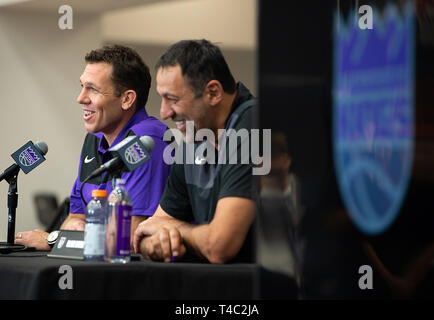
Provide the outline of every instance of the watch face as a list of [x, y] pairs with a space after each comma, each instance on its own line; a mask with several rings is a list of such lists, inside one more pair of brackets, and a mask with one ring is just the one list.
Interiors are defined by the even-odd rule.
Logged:
[[51, 243], [56, 241], [58, 237], [59, 233], [59, 231], [54, 231], [50, 233], [47, 238], [47, 242]]

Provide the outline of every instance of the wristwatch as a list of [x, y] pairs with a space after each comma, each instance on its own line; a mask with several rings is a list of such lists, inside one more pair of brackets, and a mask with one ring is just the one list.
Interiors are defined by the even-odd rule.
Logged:
[[47, 237], [46, 239], [47, 243], [50, 247], [53, 247], [56, 241], [57, 240], [60, 233], [60, 231], [58, 230], [54, 231], [52, 231]]

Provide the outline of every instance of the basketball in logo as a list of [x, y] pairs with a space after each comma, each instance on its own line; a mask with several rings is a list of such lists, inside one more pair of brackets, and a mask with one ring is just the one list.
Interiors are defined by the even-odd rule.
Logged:
[[141, 161], [144, 157], [144, 155], [138, 143], [137, 142], [135, 143], [126, 149], [124, 154], [126, 161], [130, 163], [131, 164], [135, 164]]
[[23, 151], [19, 156], [19, 161], [22, 165], [26, 166], [30, 166], [31, 164], [29, 160], [26, 156], [26, 151]]
[[29, 147], [20, 153], [19, 158], [19, 162], [24, 166], [30, 166], [34, 164], [39, 158], [32, 149], [33, 148]]

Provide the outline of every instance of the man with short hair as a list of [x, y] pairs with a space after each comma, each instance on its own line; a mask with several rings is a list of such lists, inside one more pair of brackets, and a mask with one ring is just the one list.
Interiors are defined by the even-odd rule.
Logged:
[[[251, 162], [245, 165], [239, 161], [235, 164], [207, 161], [191, 164], [178, 162], [173, 165], [159, 207], [153, 216], [139, 225], [134, 236], [134, 244], [135, 252], [141, 252], [146, 258], [168, 262], [174, 259], [196, 257], [214, 263], [241, 261], [247, 262], [252, 261], [252, 254], [250, 230], [255, 214], [255, 191], [253, 184]], [[184, 137], [183, 150], [188, 153], [187, 144], [195, 140], [188, 135], [189, 120], [194, 122], [194, 130], [209, 129], [217, 139], [204, 143], [210, 143], [218, 152], [222, 146], [218, 140], [222, 129], [230, 130], [251, 129], [254, 100], [248, 89], [241, 83], [236, 83], [219, 48], [206, 40], [186, 40], [173, 44], [157, 63], [157, 91], [162, 98], [160, 113], [162, 119], [171, 118]]]
[[[81, 198], [80, 191], [83, 181], [97, 168], [111, 159], [108, 149], [116, 145], [126, 137], [132, 135], [141, 136], [146, 135], [152, 137], [154, 141], [154, 147], [150, 154], [152, 158], [132, 172], [122, 172], [121, 176], [126, 182], [126, 188], [131, 198], [133, 205], [131, 227], [132, 234], [139, 223], [143, 221], [155, 212], [165, 185], [170, 168], [163, 160], [163, 151], [167, 145], [162, 139], [167, 127], [156, 118], [148, 116], [144, 107], [147, 101], [151, 82], [150, 70], [135, 51], [124, 46], [114, 45], [91, 51], [85, 58], [87, 64], [80, 79], [82, 89], [76, 101], [82, 106], [85, 129], [88, 131], [82, 149], [78, 175], [72, 190], [70, 200], [70, 212], [60, 229], [84, 230], [85, 222], [86, 205]], [[50, 246], [47, 242], [48, 233], [41, 230], [34, 230], [27, 232], [21, 232], [17, 234], [15, 242], [35, 247], [40, 250], [50, 250]], [[83, 196], [86, 202], [91, 201], [91, 193], [93, 189], [104, 189], [108, 194], [112, 191], [112, 186], [110, 173], [106, 173], [87, 181], [83, 187]]]

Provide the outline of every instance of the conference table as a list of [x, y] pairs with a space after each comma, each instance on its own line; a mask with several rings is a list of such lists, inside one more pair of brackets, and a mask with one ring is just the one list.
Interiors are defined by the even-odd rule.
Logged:
[[259, 286], [261, 269], [259, 264], [237, 264], [215, 265], [204, 263], [178, 262], [168, 263], [149, 261], [137, 255], [135, 260], [125, 264], [117, 264], [100, 261], [95, 262], [69, 259], [47, 257], [47, 252], [15, 252], [7, 254], [0, 254], [0, 299], [151, 299], [176, 300], [180, 299], [209, 300], [222, 299], [251, 300], [260, 298]]

